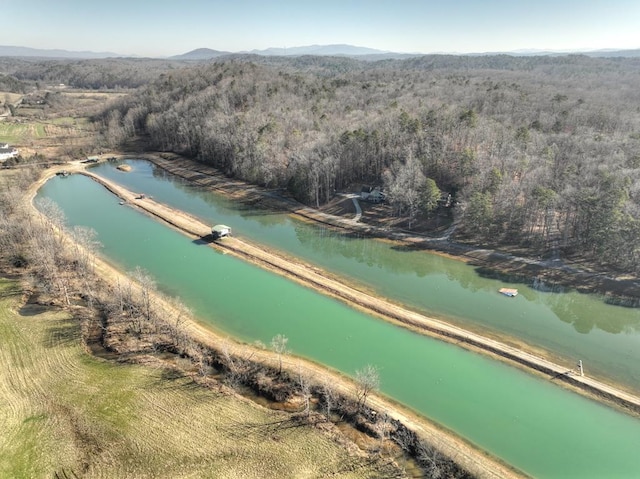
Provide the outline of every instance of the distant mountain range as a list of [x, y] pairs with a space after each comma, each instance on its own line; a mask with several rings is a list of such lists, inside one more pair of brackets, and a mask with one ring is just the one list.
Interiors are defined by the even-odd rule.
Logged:
[[270, 56], [299, 56], [306, 55], [329, 56], [353, 56], [390, 54], [399, 55], [399, 53], [385, 51], [364, 47], [355, 46], [343, 44], [336, 44], [332, 45], [316, 45], [296, 47], [286, 48], [270, 48], [263, 50], [253, 50], [248, 53]]
[[0, 45], [0, 56], [19, 57], [61, 58], [89, 59], [119, 57], [123, 57], [124, 55], [108, 52], [76, 51], [71, 51], [60, 49], [40, 49], [18, 46], [4, 46]]
[[561, 51], [539, 50], [519, 50], [507, 52], [491, 52], [476, 54], [468, 54], [469, 56], [486, 55], [495, 55], [502, 54], [514, 56], [555, 56], [578, 55], [583, 55], [591, 57], [640, 57], [640, 49], [629, 49], [625, 50], [611, 49], [602, 49], [598, 50], [591, 50], [585, 51], [581, 50], [573, 51]]
[[[301, 56], [305, 55], [326, 56], [340, 56], [375, 60], [391, 58], [397, 59], [427, 55], [423, 53], [402, 53], [378, 50], [370, 48], [339, 44], [334, 45], [316, 45], [286, 48], [270, 48], [262, 50], [254, 50], [242, 52], [219, 51], [206, 48], [200, 48], [183, 54], [170, 57], [175, 60], [206, 60], [228, 55], [249, 54], [268, 56]], [[640, 49], [626, 50], [604, 49], [591, 51], [558, 51], [536, 50], [523, 50], [503, 52], [468, 53], [463, 54], [457, 53], [438, 53], [443, 55], [472, 56], [506, 55], [515, 56], [561, 56], [573, 54], [578, 54], [593, 57], [640, 57]]]
[[[340, 56], [372, 60], [376, 60], [392, 58], [397, 59], [427, 55], [423, 53], [400, 53], [342, 44], [333, 45], [315, 45], [285, 48], [271, 48], [239, 52], [222, 51], [205, 48], [199, 48], [180, 55], [168, 57], [172, 60], [181, 60], [202, 61], [230, 55], [249, 54], [267, 56], [301, 56], [305, 55], [326, 56]], [[111, 52], [73, 51], [58, 49], [39, 49], [17, 46], [0, 46], [0, 56], [79, 59], [96, 59], [128, 56]], [[441, 54], [463, 56], [500, 55], [523, 56], [560, 56], [572, 54], [577, 54], [595, 57], [640, 57], [640, 49], [621, 50], [607, 49], [589, 51], [560, 51], [526, 50], [503, 52], [469, 53], [463, 54], [442, 52]]]
[[[202, 60], [211, 59], [227, 55], [249, 54], [265, 56], [302, 56], [306, 55], [323, 56], [337, 56], [358, 57], [374, 55], [390, 55], [394, 57], [406, 56], [403, 54], [383, 51], [370, 48], [339, 44], [337, 45], [316, 45], [286, 48], [269, 48], [261, 50], [256, 50], [237, 52], [220, 51], [204, 48], [200, 48], [183, 54], [170, 57], [175, 60]], [[421, 54], [415, 54], [411, 56], [417, 56]]]

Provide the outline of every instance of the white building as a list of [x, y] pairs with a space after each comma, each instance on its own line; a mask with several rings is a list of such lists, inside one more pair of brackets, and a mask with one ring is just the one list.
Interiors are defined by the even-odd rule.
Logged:
[[16, 157], [19, 153], [17, 149], [11, 147], [6, 143], [2, 144], [0, 144], [0, 162], [3, 162], [10, 158]]

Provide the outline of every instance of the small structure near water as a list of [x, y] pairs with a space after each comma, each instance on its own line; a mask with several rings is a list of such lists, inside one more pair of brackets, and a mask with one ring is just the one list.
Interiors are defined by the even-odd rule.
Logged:
[[360, 197], [363, 200], [370, 202], [377, 203], [384, 202], [386, 198], [386, 194], [382, 192], [381, 187], [363, 186], [361, 190]]
[[517, 296], [518, 292], [518, 290], [517, 289], [509, 288], [502, 288], [498, 291], [502, 294], [509, 297], [513, 297]]
[[231, 228], [228, 226], [220, 224], [221, 225], [215, 225], [212, 229], [212, 236], [214, 240], [216, 240], [231, 235]]

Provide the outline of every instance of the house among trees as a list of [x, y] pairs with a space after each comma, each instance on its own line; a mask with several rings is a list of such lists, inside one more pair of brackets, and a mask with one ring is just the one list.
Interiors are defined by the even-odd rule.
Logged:
[[437, 203], [438, 203], [438, 206], [448, 208], [452, 206], [453, 202], [452, 195], [449, 193], [442, 193], [441, 197], [440, 198]]
[[375, 203], [378, 203], [386, 200], [386, 195], [381, 191], [380, 187], [363, 186], [361, 190], [360, 197], [363, 200]]
[[17, 157], [19, 153], [17, 149], [11, 147], [6, 143], [2, 144], [0, 144], [0, 162], [3, 162], [11, 158]]

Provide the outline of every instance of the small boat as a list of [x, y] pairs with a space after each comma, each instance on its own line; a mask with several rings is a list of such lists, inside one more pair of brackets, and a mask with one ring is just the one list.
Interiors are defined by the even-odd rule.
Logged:
[[220, 224], [222, 225], [215, 225], [212, 229], [212, 236], [214, 240], [216, 240], [231, 235], [231, 228], [228, 226], [224, 225]]
[[517, 296], [518, 292], [518, 290], [517, 289], [509, 288], [502, 288], [498, 291], [502, 294], [509, 297], [513, 297]]

